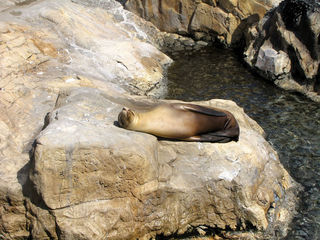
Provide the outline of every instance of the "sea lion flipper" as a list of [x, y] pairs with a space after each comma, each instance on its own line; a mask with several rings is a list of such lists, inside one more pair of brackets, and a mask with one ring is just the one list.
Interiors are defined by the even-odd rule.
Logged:
[[198, 136], [193, 136], [182, 140], [189, 141], [210, 142], [214, 143], [218, 142], [220, 143], [224, 143], [232, 141], [238, 141], [239, 137], [239, 130], [238, 128], [234, 128], [232, 129], [228, 129], [220, 131], [214, 132], [205, 133]]
[[214, 109], [208, 107], [192, 104], [178, 104], [179, 106], [185, 110], [192, 111], [198, 113], [205, 114], [210, 116], [223, 117], [227, 116], [226, 113], [214, 110]]
[[233, 140], [233, 138], [224, 136], [218, 136], [207, 134], [206, 135], [194, 136], [190, 137], [186, 139], [182, 139], [185, 141], [190, 141], [203, 142], [220, 143], [225, 143], [229, 142]]

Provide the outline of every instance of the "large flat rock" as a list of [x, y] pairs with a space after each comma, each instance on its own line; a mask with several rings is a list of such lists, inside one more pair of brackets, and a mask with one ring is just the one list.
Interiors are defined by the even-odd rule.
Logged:
[[60, 97], [55, 110], [51, 112], [48, 118], [48, 126], [38, 135], [34, 156], [33, 168], [30, 176], [37, 192], [54, 217], [62, 236], [78, 237], [84, 235], [83, 239], [97, 239], [105, 237], [112, 239], [127, 239], [165, 234], [183, 233], [190, 228], [201, 225], [221, 228], [241, 229], [247, 230], [249, 225], [259, 230], [266, 230], [276, 223], [285, 225], [284, 216], [289, 217], [292, 213], [284, 199], [293, 197], [290, 192], [295, 185], [289, 175], [281, 165], [275, 152], [263, 137], [263, 130], [252, 120], [234, 102], [223, 100], [212, 100], [201, 104], [227, 109], [233, 113], [239, 122], [241, 132], [239, 141], [224, 144], [200, 143], [176, 141], [161, 141], [151, 135], [119, 128], [115, 123], [118, 114], [124, 106], [144, 110], [157, 103], [147, 99], [135, 99], [119, 96], [115, 98], [97, 89], [83, 88], [72, 90]]

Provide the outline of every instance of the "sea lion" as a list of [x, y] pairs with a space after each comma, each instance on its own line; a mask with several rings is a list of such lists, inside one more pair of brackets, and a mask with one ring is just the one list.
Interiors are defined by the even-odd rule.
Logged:
[[162, 138], [173, 139], [188, 141], [215, 142], [221, 142], [238, 141], [239, 137], [239, 126], [234, 116], [228, 111], [216, 108], [184, 103], [165, 103], [157, 106], [146, 112], [136, 112], [127, 108], [123, 108], [118, 117], [118, 122], [120, 127], [131, 130], [149, 133]]

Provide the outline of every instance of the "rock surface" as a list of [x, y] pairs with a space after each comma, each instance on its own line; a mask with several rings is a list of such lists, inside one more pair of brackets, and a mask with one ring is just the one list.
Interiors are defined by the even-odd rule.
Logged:
[[[282, 204], [284, 197], [293, 198], [290, 192], [294, 185], [290, 177], [281, 165], [275, 152], [262, 136], [264, 131], [233, 102], [224, 100], [214, 100], [201, 103], [230, 110], [239, 121], [241, 136], [239, 141], [226, 144], [194, 143], [171, 141], [159, 141], [152, 135], [130, 131], [117, 127], [114, 122], [123, 106], [144, 110], [154, 104], [151, 100], [118, 96], [95, 89], [81, 88], [60, 95], [54, 110], [47, 118], [47, 126], [40, 134], [37, 139], [30, 178], [39, 196], [52, 215], [61, 238], [98, 239], [105, 237], [109, 239], [132, 239], [138, 237], [151, 237], [157, 234], [171, 235], [177, 232], [181, 234], [194, 226], [205, 225], [222, 229], [229, 227], [234, 230], [241, 228], [246, 231], [250, 225], [259, 230], [266, 230], [277, 224], [285, 224], [282, 217], [291, 215], [289, 207]], [[273, 218], [272, 224], [268, 218]]]
[[[279, 5], [280, 1], [255, 1], [229, 0], [215, 1], [201, 0], [197, 1], [185, 0], [158, 0], [152, 1], [129, 0], [120, 2], [129, 10], [151, 22], [164, 31], [193, 36], [196, 41], [205, 42], [217, 41], [227, 46], [237, 45], [241, 39], [246, 39], [245, 61], [253, 68], [264, 77], [271, 80], [284, 89], [301, 92], [316, 102], [320, 102], [320, 85], [319, 54], [320, 30], [318, 22], [320, 21], [320, 6], [316, 0], [286, 0]], [[174, 44], [168, 44], [179, 50], [183, 49], [190, 50], [177, 40]], [[172, 35], [167, 42], [172, 42]]]
[[0, 175], [1, 179], [0, 184], [0, 237], [6, 239], [27, 238], [30, 234], [30, 223], [26, 217], [32, 211], [26, 212], [25, 201], [22, 186], [25, 182], [28, 174], [24, 167], [30, 160], [29, 152], [36, 137], [44, 125], [44, 117], [54, 107], [57, 96], [61, 89], [76, 87], [95, 87], [101, 89], [114, 88], [121, 92], [127, 91], [142, 94], [153, 94], [152, 90], [156, 90], [162, 81], [165, 66], [169, 64], [172, 60], [150, 44], [157, 36], [158, 30], [144, 21], [140, 20], [130, 21], [135, 17], [132, 13], [125, 11], [119, 3], [109, 0], [109, 9], [95, 8], [87, 8], [69, 1], [42, 1], [9, 9], [0, 14], [0, 119]]
[[[0, 121], [0, 239], [121, 239], [146, 238], [161, 234], [183, 233], [191, 228], [203, 225], [221, 229], [240, 229], [244, 231], [255, 229], [263, 236], [272, 236], [276, 231], [284, 235], [295, 206], [294, 192], [297, 186], [280, 164], [276, 153], [263, 138], [263, 130], [231, 101], [216, 100], [201, 103], [228, 109], [237, 117], [241, 128], [240, 141], [226, 144], [194, 143], [159, 141], [152, 135], [124, 130], [114, 124], [118, 113], [123, 106], [145, 109], [157, 102], [148, 98], [130, 95], [135, 94], [160, 96], [163, 92], [162, 86], [164, 70], [172, 60], [158, 50], [164, 42], [163, 36], [174, 39], [174, 35], [163, 35], [152, 25], [134, 16], [115, 1], [48, 0], [44, 1], [27, 1], [22, 5], [2, 11], [0, 15]], [[184, 38], [178, 38], [186, 46], [193, 43]]]
[[256, 0], [252, 1], [238, 0], [222, 0], [218, 1], [212, 0], [201, 0], [197, 1], [191, 0], [157, 0], [153, 1], [131, 0], [126, 1], [119, 1], [124, 3], [125, 8], [135, 13], [156, 25], [159, 29], [164, 31], [182, 34], [191, 34], [198, 40], [217, 40], [226, 45], [230, 45], [239, 41], [242, 36], [244, 29], [256, 22], [263, 17], [267, 10], [277, 5], [281, 1], [277, 0]]
[[320, 60], [320, 24], [320, 6], [316, 1], [292, 0], [285, 0], [278, 7], [267, 14], [260, 22], [257, 26], [251, 28], [248, 35], [248, 46], [245, 53], [246, 57], [245, 59], [249, 65], [258, 70], [261, 75], [273, 81], [279, 86], [285, 89], [297, 91], [303, 93], [316, 102], [320, 102], [320, 72], [319, 68]]

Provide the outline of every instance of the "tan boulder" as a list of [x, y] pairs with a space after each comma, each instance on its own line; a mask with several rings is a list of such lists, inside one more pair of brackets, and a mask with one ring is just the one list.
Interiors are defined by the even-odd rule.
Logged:
[[[274, 223], [286, 225], [285, 221], [279, 220], [276, 213], [282, 209], [287, 212], [293, 210], [284, 204], [284, 197], [291, 199], [295, 184], [278, 160], [277, 154], [263, 138], [263, 130], [252, 120], [234, 102], [223, 100], [215, 100], [200, 103], [230, 110], [238, 120], [241, 130], [240, 141], [223, 144], [199, 143], [172, 141], [160, 141], [152, 135], [122, 129], [114, 125], [122, 106], [141, 109], [146, 109], [156, 103], [147, 99], [139, 99], [120, 95], [115, 99], [106, 92], [102, 92], [96, 89], [80, 88], [63, 94], [48, 119], [48, 125], [39, 135], [35, 150], [33, 166], [30, 177], [36, 191], [55, 218], [62, 239], [72, 238], [87, 239], [106, 237], [113, 239], [147, 238], [159, 234], [169, 235], [176, 232], [182, 234], [193, 226], [205, 225], [224, 229], [228, 226], [232, 229], [242, 227], [245, 232], [247, 222], [262, 231], [274, 227]], [[273, 209], [277, 209], [272, 215], [276, 220], [271, 225], [267, 216]]]
[[[165, 68], [172, 60], [149, 43], [156, 43], [158, 30], [144, 21], [131, 22], [135, 17], [132, 13], [125, 11], [119, 3], [111, 1], [113, 8], [106, 10], [99, 8], [89, 8], [66, 1], [45, 1], [14, 7], [0, 13], [0, 136], [0, 203], [0, 238], [9, 239], [27, 238], [36, 232], [41, 237], [52, 230], [44, 230], [42, 226], [51, 225], [46, 223], [49, 219], [50, 213], [32, 204], [25, 206], [25, 202], [28, 197], [28, 174], [30, 166], [30, 151], [36, 137], [43, 127], [46, 114], [53, 109], [59, 92], [63, 88], [94, 87], [102, 89], [111, 88], [121, 92], [130, 91], [140, 94], [161, 94], [161, 84]], [[30, 222], [36, 214], [40, 222], [30, 227]]]

